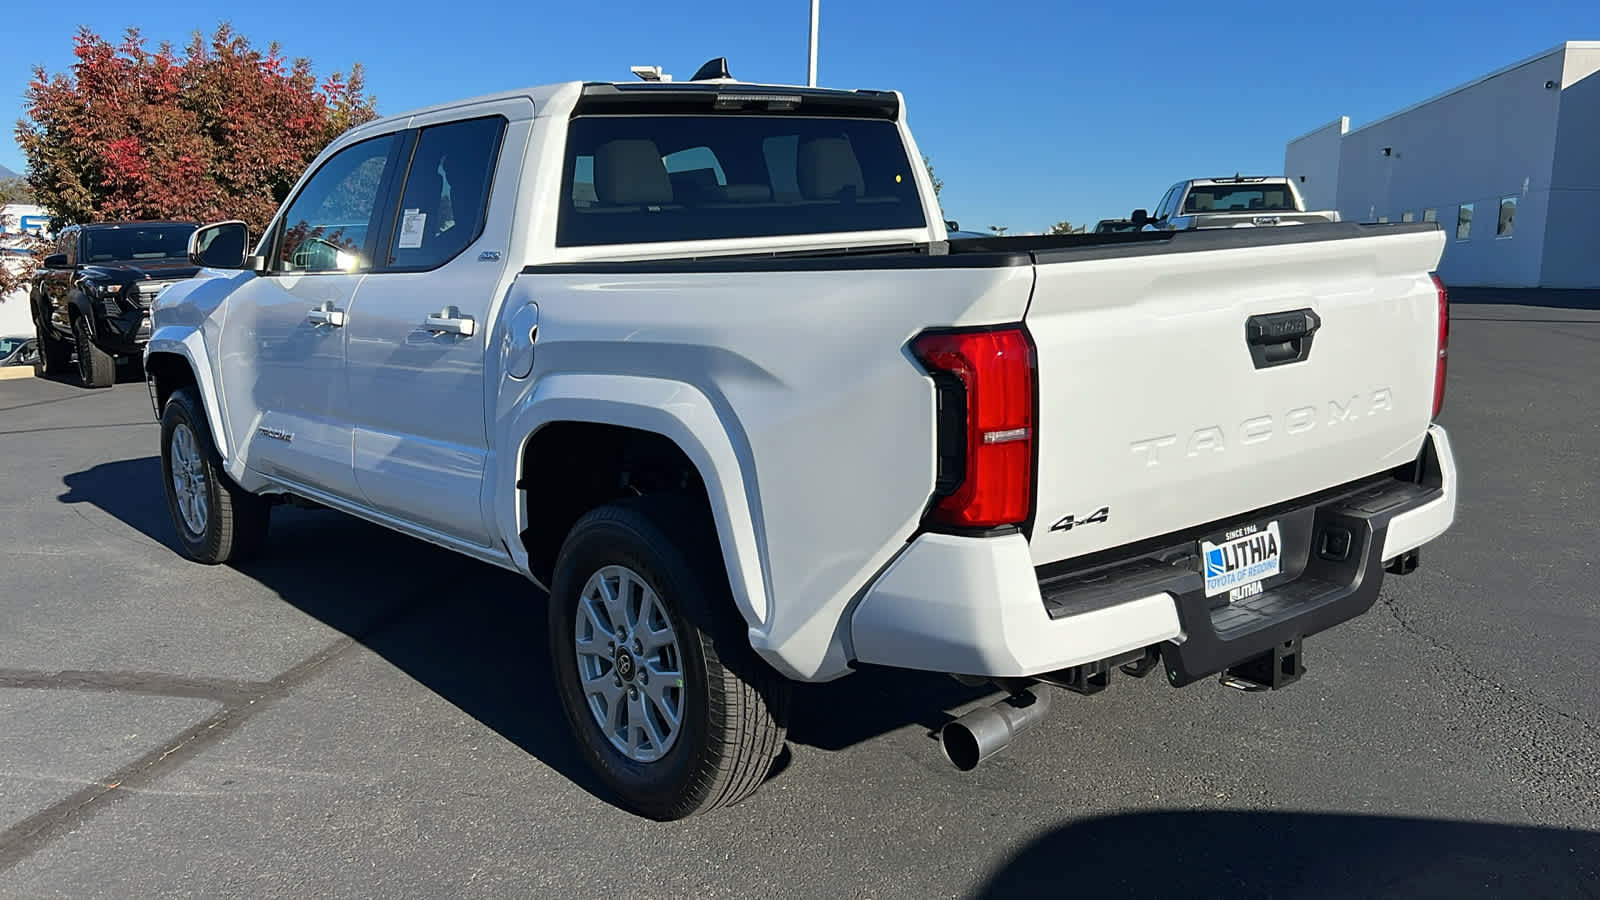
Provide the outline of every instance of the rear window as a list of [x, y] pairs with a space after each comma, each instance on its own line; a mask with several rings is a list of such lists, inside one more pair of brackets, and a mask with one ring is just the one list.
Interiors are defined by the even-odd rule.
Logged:
[[1192, 213], [1243, 211], [1295, 211], [1294, 199], [1287, 185], [1269, 186], [1198, 186], [1191, 189], [1184, 202], [1184, 213]]
[[755, 237], [925, 227], [926, 221], [911, 169], [895, 125], [890, 121], [777, 116], [582, 116], [571, 121], [556, 244], [574, 246]]

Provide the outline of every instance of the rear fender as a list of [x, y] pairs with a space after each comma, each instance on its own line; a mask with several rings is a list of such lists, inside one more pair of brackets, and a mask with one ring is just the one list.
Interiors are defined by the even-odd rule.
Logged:
[[753, 636], [763, 633], [770, 617], [765, 560], [755, 531], [754, 500], [733, 441], [710, 400], [694, 386], [682, 382], [648, 377], [573, 373], [541, 377], [535, 388], [499, 416], [495, 446], [516, 449], [497, 460], [499, 489], [494, 492], [494, 519], [507, 547], [522, 570], [528, 571], [528, 555], [518, 536], [527, 528], [529, 514], [525, 492], [514, 488], [524, 473], [519, 472], [528, 443], [539, 429], [554, 422], [586, 422], [627, 427], [659, 434], [675, 443], [698, 470], [707, 491], [734, 600]]

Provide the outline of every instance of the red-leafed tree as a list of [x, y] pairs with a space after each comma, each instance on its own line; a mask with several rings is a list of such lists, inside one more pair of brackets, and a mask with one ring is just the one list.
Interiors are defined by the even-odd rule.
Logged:
[[137, 29], [130, 29], [117, 45], [84, 28], [75, 38], [75, 60], [68, 73], [51, 75], [37, 67], [26, 93], [26, 118], [18, 122], [16, 135], [28, 162], [28, 181], [38, 202], [65, 223], [121, 219], [244, 220], [258, 233], [310, 160], [340, 132], [374, 117], [374, 100], [364, 95], [362, 67], [355, 63], [348, 78], [336, 73], [319, 82], [308, 59], [287, 60], [276, 43], [260, 51], [224, 24], [207, 40], [197, 33], [182, 54], [166, 43], [151, 52]]

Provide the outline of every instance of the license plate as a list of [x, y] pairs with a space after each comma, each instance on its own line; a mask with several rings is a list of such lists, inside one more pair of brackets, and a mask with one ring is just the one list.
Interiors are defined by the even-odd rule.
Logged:
[[1229, 592], [1231, 600], [1242, 599], [1260, 592], [1259, 582], [1280, 573], [1282, 541], [1278, 522], [1274, 521], [1264, 526], [1250, 525], [1228, 532], [1220, 543], [1202, 540], [1200, 548], [1204, 569], [1206, 597]]

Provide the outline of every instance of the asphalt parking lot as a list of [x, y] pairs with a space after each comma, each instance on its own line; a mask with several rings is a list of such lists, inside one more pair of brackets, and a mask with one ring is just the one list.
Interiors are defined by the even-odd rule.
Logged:
[[519, 578], [336, 514], [278, 508], [268, 558], [238, 569], [194, 566], [178, 556], [160, 484], [156, 426], [137, 374], [105, 392], [39, 379], [0, 380], [0, 895], [5, 897], [898, 896], [1504, 896], [1600, 896], [1600, 502], [1600, 305], [1571, 295], [1457, 296], [1446, 412], [1464, 482], [1456, 529], [1425, 551], [1417, 574], [1388, 580], [1381, 604], [1361, 619], [1306, 643], [1308, 675], [1284, 692], [1246, 695], [1206, 682], [1183, 689], [1124, 677], [1096, 697], [1058, 696], [1049, 720], [975, 773], [960, 774], [941, 759], [931, 731], [986, 696], [942, 676], [873, 671], [799, 692], [787, 753], [769, 784], [743, 805], [677, 824], [646, 823], [611, 806], [570, 745], [547, 672], [542, 596]]

